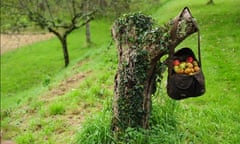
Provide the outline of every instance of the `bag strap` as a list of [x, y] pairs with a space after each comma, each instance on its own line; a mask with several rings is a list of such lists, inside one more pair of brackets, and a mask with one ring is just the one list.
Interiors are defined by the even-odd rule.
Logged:
[[201, 42], [200, 39], [201, 41], [200, 31], [199, 27], [195, 19], [193, 19], [193, 22], [197, 29], [198, 34], [197, 38], [198, 36], [198, 57], [199, 65], [201, 68], [202, 70], [201, 57], [201, 44], [200, 46]]
[[200, 39], [201, 39], [200, 34], [200, 30], [198, 28], [198, 55], [199, 65], [202, 69], [201, 60], [201, 53], [200, 42], [201, 44]]

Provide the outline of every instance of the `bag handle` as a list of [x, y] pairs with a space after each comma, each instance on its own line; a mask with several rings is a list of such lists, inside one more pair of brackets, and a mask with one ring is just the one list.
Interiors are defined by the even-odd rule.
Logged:
[[[202, 70], [201, 57], [201, 40], [200, 31], [198, 26], [196, 22], [194, 20], [194, 23], [197, 28], [198, 36], [197, 35], [198, 39], [197, 37], [198, 44], [197, 42], [198, 52], [198, 57], [199, 65], [201, 68]], [[169, 59], [172, 59], [174, 54], [174, 48], [169, 48]], [[168, 63], [169, 70], [168, 73], [171, 74], [172, 68], [173, 68], [171, 63]], [[173, 25], [174, 29], [176, 29], [177, 25], [176, 22], [174, 26]]]

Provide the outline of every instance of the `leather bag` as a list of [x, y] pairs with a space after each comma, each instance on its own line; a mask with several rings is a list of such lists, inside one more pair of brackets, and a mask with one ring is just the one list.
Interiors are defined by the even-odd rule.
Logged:
[[[203, 95], [205, 92], [205, 80], [204, 75], [202, 69], [201, 61], [200, 46], [200, 34], [198, 31], [198, 61], [196, 58], [193, 51], [189, 48], [182, 48], [172, 55], [173, 54], [169, 54], [170, 61], [168, 64], [168, 71], [167, 88], [167, 92], [168, 96], [172, 98], [172, 99], [179, 100], [191, 97], [195, 97]], [[200, 69], [199, 71], [192, 74], [193, 75], [181, 74], [174, 73], [172, 61], [175, 59], [179, 59], [180, 61], [184, 61], [189, 56], [193, 57], [194, 60], [197, 61], [198, 65], [199, 65]]]

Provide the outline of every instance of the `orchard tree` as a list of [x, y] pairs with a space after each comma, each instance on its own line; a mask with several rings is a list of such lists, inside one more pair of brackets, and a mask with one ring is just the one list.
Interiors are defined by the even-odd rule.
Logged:
[[17, 0], [19, 1], [10, 0], [8, 1], [4, 1], [2, 5], [7, 9], [12, 9], [10, 10], [15, 11], [20, 18], [18, 19], [28, 18], [28, 20], [34, 24], [41, 27], [41, 28], [46, 29], [50, 32], [57, 36], [61, 43], [64, 57], [65, 66], [68, 66], [69, 62], [69, 55], [68, 51], [67, 38], [71, 32], [84, 26], [90, 22], [92, 19], [93, 21], [93, 16], [94, 12], [89, 12], [85, 13], [78, 7], [82, 4], [80, 0]]
[[171, 60], [166, 59], [166, 60], [160, 59], [165, 55], [169, 54], [169, 50], [173, 54], [175, 47], [187, 37], [198, 31], [197, 25], [188, 8], [184, 8], [179, 15], [163, 27], [155, 27], [154, 21], [151, 17], [138, 13], [123, 16], [116, 20], [112, 28], [112, 34], [117, 44], [118, 52], [118, 68], [115, 77], [113, 108], [112, 129], [116, 136], [120, 133], [125, 131], [128, 127], [149, 129], [149, 120], [151, 112], [151, 96], [155, 93], [157, 80], [161, 80], [167, 63], [171, 63]]

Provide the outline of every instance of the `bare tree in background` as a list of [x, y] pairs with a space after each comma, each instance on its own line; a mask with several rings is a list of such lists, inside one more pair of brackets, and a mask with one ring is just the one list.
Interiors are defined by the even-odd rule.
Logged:
[[[19, 21], [20, 20], [24, 18], [27, 18], [36, 25], [42, 27], [40, 28], [46, 29], [50, 32], [57, 36], [61, 43], [64, 57], [65, 66], [68, 66], [69, 62], [69, 55], [68, 51], [67, 38], [71, 32], [84, 26], [90, 22], [92, 19], [93, 21], [93, 16], [94, 12], [91, 12], [83, 13], [81, 9], [79, 9], [79, 5], [81, 4], [81, 0], [20, 0], [16, 1], [12, 0], [7, 1], [3, 2], [1, 7], [5, 7], [6, 9], [10, 9], [16, 13], [19, 17]], [[32, 24], [28, 22], [29, 26], [33, 26]]]

